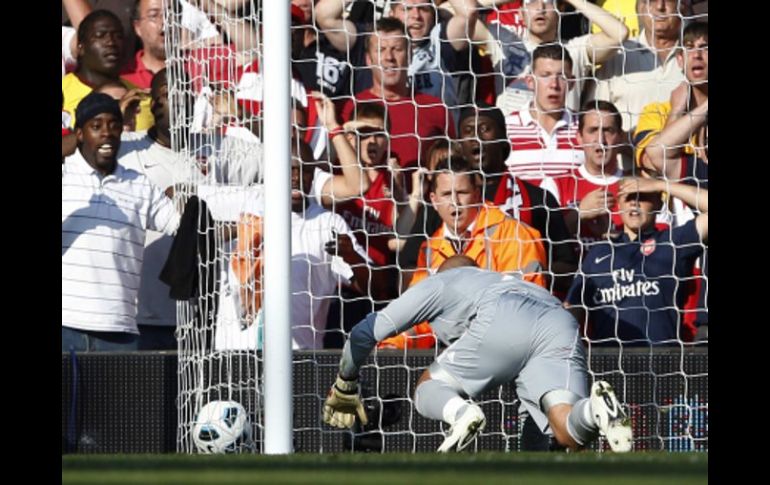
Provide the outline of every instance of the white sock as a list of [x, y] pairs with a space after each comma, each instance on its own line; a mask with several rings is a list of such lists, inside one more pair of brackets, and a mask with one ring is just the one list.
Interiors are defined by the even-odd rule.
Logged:
[[443, 420], [452, 426], [456, 422], [457, 418], [460, 414], [460, 413], [468, 404], [465, 400], [460, 397], [453, 397], [443, 406], [442, 412]]
[[595, 439], [598, 433], [598, 428], [592, 415], [591, 410], [590, 402], [588, 398], [583, 398], [574, 405], [567, 418], [567, 431], [574, 441], [583, 446]]
[[430, 419], [439, 420], [443, 420], [450, 424], [454, 423], [456, 414], [462, 406], [466, 404], [465, 400], [459, 397], [459, 393], [448, 384], [440, 380], [430, 379], [421, 383], [417, 388], [415, 394], [415, 408], [421, 415]]

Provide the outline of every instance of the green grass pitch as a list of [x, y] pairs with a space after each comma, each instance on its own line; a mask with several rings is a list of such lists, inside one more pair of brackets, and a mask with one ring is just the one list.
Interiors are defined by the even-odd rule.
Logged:
[[484, 452], [441, 455], [432, 453], [352, 454], [298, 454], [287, 456], [241, 455], [62, 455], [62, 484], [216, 485], [258, 483], [271, 484], [318, 484], [395, 485], [413, 482], [420, 485], [473, 484], [559, 484], [580, 485], [615, 484], [620, 485], [643, 484], [674, 484], [683, 485], [707, 483], [708, 453], [676, 453], [654, 452], [619, 454], [586, 452], [578, 453], [499, 453]]

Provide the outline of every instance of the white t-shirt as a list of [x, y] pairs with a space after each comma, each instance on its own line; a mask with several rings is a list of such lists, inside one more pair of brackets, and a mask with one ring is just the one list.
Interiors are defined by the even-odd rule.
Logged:
[[186, 163], [181, 155], [171, 149], [156, 143], [144, 130], [135, 132], [123, 132], [121, 136], [121, 145], [118, 155], [118, 162], [125, 167], [143, 174], [155, 185], [163, 191], [176, 183], [186, 183], [191, 179], [192, 171], [190, 164]]
[[[353, 275], [353, 269], [338, 256], [332, 256], [325, 251], [326, 243], [332, 240], [332, 231], [351, 237], [355, 251], [365, 260], [370, 261], [363, 249], [357, 242], [349, 227], [342, 217], [311, 202], [303, 214], [292, 213], [291, 310], [292, 332], [292, 345], [294, 349], [321, 349], [329, 306], [339, 285], [347, 284]], [[248, 325], [241, 321], [239, 314], [239, 298], [238, 283], [227, 259], [222, 274], [222, 291], [220, 296], [218, 320], [215, 335], [215, 349], [220, 350], [252, 349], [257, 347], [259, 340], [259, 321]], [[235, 247], [234, 242], [229, 251]]]
[[594, 99], [610, 101], [615, 105], [621, 114], [624, 130], [632, 133], [644, 108], [648, 103], [669, 101], [671, 92], [682, 82], [686, 80], [682, 71], [676, 60], [676, 49], [672, 49], [665, 61], [661, 61], [647, 41], [646, 35], [643, 30], [637, 37], [624, 42], [622, 50], [616, 55], [605, 61], [596, 73], [598, 80], [594, 89], [587, 92], [587, 99]]
[[322, 205], [323, 188], [326, 182], [332, 179], [333, 176], [334, 175], [326, 171], [316, 167], [314, 170], [314, 174], [313, 179], [311, 185], [311, 190], [310, 192], [313, 202], [319, 205]]
[[331, 299], [338, 285], [347, 285], [353, 275], [352, 268], [339, 257], [328, 254], [325, 250], [325, 244], [333, 239], [332, 231], [350, 236], [355, 250], [364, 260], [369, 261], [367, 254], [357, 242], [354, 235], [342, 217], [313, 203], [308, 207], [303, 215], [292, 212], [292, 251], [291, 274], [292, 304], [292, 335], [294, 347], [301, 349], [319, 349], [323, 347], [323, 332], [326, 328], [326, 320]]
[[103, 177], [87, 163], [79, 151], [66, 158], [62, 168], [62, 326], [89, 331], [138, 333], [136, 322], [137, 307], [136, 302], [144, 256], [146, 230], [151, 229], [171, 235], [176, 231], [180, 218], [170, 199], [143, 175], [118, 164], [113, 173]]

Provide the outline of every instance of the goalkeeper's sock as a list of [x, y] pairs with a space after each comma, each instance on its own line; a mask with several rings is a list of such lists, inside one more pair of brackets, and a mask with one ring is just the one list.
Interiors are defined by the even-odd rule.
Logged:
[[431, 379], [421, 383], [417, 388], [415, 392], [415, 408], [422, 416], [436, 420], [441, 420], [453, 425], [457, 418], [468, 404], [451, 385], [439, 380]]
[[443, 406], [442, 412], [443, 420], [453, 426], [457, 420], [465, 411], [468, 406], [468, 402], [460, 397], [453, 397]]
[[567, 418], [567, 430], [572, 439], [582, 447], [594, 440], [598, 435], [599, 429], [592, 415], [590, 401], [588, 398], [582, 398], [574, 405]]

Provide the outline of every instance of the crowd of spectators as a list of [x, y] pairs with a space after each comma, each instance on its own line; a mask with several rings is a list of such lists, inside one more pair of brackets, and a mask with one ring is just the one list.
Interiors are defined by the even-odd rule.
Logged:
[[[582, 336], [593, 345], [629, 346], [707, 342], [708, 316], [708, 1], [684, 0], [286, 0], [291, 11], [292, 103], [292, 339], [295, 349], [339, 348], [354, 324], [432, 274], [448, 258], [462, 253], [482, 267], [534, 282], [560, 298], [581, 324]], [[181, 317], [174, 301], [191, 302], [197, 325], [211, 331], [212, 349], [260, 348], [262, 344], [262, 259], [263, 171], [262, 119], [262, 16], [260, 0], [136, 0], [129, 20], [110, 10], [93, 8], [88, 0], [61, 0], [70, 23], [62, 28], [62, 350], [175, 350]], [[379, 344], [381, 348], [430, 348], [437, 344], [426, 322]], [[137, 37], [137, 46], [126, 44], [125, 19]]]

